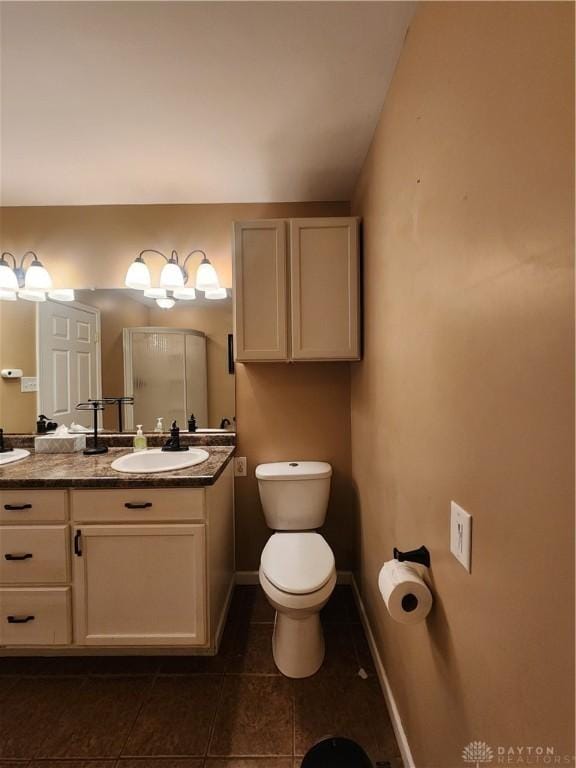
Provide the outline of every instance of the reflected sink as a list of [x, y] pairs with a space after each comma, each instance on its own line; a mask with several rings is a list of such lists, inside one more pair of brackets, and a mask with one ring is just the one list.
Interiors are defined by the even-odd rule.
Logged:
[[0, 453], [0, 466], [22, 460], [26, 458], [30, 455], [30, 451], [24, 449], [16, 448], [11, 451], [4, 453]]
[[187, 451], [175, 452], [165, 452], [160, 448], [154, 448], [124, 455], [113, 461], [111, 465], [112, 469], [125, 473], [147, 474], [180, 470], [189, 467], [202, 463], [209, 458], [208, 452], [202, 449], [190, 447]]

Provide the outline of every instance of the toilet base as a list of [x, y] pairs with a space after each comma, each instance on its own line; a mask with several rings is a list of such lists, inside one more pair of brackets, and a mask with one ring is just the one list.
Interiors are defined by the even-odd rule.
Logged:
[[308, 614], [303, 617], [297, 617], [276, 611], [275, 624], [272, 643], [274, 660], [281, 673], [290, 678], [304, 678], [315, 674], [320, 668], [323, 662], [325, 651], [325, 647], [323, 633], [318, 612]]

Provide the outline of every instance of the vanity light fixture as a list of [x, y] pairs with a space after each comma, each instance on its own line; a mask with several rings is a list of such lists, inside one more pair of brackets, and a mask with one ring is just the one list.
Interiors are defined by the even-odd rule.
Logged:
[[[32, 250], [24, 253], [19, 264], [15, 256], [11, 252], [3, 251], [0, 257], [0, 300], [14, 301], [16, 297], [35, 302], [45, 301], [47, 297], [60, 301], [74, 301], [74, 293], [73, 289], [52, 289], [52, 280], [49, 273]], [[31, 263], [26, 267], [27, 256], [31, 258]], [[12, 267], [8, 261], [9, 257], [12, 261]]]
[[[192, 251], [180, 262], [177, 251], [172, 250], [170, 257], [155, 249], [144, 249], [130, 266], [126, 275], [125, 284], [128, 288], [143, 290], [146, 297], [154, 299], [161, 308], [168, 309], [173, 307], [176, 300], [183, 301], [191, 301], [195, 299], [197, 290], [204, 292], [207, 298], [216, 299], [227, 298], [227, 289], [221, 288], [216, 270], [207, 257], [204, 251], [197, 249]], [[145, 254], [155, 254], [161, 256], [165, 262], [161, 270], [159, 288], [153, 287], [149, 268], [143, 258]], [[188, 276], [186, 266], [190, 258], [197, 253], [202, 255], [202, 259], [196, 273], [195, 280], [195, 287], [187, 286]], [[208, 297], [208, 292], [214, 294]]]
[[218, 288], [214, 289], [205, 291], [205, 298], [211, 300], [219, 300], [227, 298], [227, 292], [226, 288]]

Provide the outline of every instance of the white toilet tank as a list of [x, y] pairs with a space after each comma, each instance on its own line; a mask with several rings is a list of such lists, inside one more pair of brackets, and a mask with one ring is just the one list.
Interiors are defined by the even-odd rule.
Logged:
[[270, 463], [258, 465], [256, 469], [260, 497], [268, 527], [276, 531], [309, 530], [320, 528], [325, 520], [329, 496], [332, 471], [331, 465], [325, 462], [311, 461], [295, 461]]

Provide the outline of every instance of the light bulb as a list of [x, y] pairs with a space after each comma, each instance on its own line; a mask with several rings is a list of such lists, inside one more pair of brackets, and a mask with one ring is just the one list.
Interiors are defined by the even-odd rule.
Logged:
[[139, 256], [130, 266], [127, 272], [125, 280], [125, 285], [129, 288], [140, 290], [144, 290], [150, 288], [151, 284], [151, 278], [149, 269], [143, 260]]
[[18, 294], [19, 298], [29, 301], [36, 302], [41, 302], [46, 301], [46, 292], [42, 290], [24, 288], [26, 289], [19, 290]]
[[184, 275], [179, 265], [174, 261], [171, 260], [165, 264], [161, 272], [160, 279], [160, 287], [171, 290], [176, 290], [184, 287]]
[[218, 276], [215, 269], [207, 258], [204, 258], [197, 269], [195, 286], [197, 290], [206, 291], [214, 290], [220, 287]]
[[219, 288], [205, 291], [205, 298], [211, 300], [221, 300], [227, 298], [227, 292], [226, 288]]
[[54, 289], [48, 292], [48, 297], [53, 300], [63, 302], [70, 302], [75, 300], [74, 290], [70, 289]]
[[167, 293], [166, 289], [162, 288], [149, 288], [144, 290], [144, 296], [148, 298], [155, 299], [167, 299]]
[[46, 291], [52, 289], [52, 281], [48, 272], [38, 260], [35, 259], [26, 271], [25, 278], [25, 287], [26, 291]]
[[10, 266], [4, 259], [0, 259], [0, 289], [15, 292], [18, 290], [18, 283], [16, 275]]
[[157, 299], [156, 302], [159, 307], [163, 309], [169, 309], [173, 308], [175, 304], [174, 300], [170, 298], [165, 298], [167, 299]]
[[4, 288], [0, 288], [0, 300], [9, 301], [16, 301], [17, 297], [16, 291], [14, 291]]
[[188, 301], [196, 299], [196, 290], [192, 287], [185, 287], [174, 290], [173, 295], [175, 299]]

